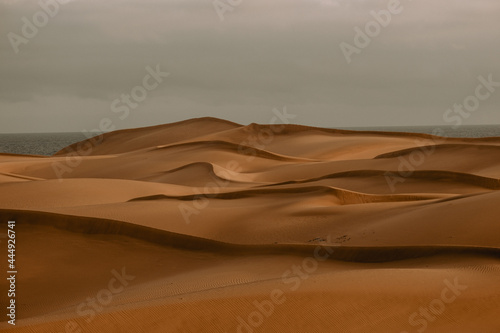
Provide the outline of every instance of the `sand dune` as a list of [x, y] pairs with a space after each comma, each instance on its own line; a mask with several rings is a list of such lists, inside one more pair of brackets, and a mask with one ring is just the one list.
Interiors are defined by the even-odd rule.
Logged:
[[[54, 155], [62, 155], [76, 151], [87, 150], [91, 144], [92, 148], [90, 155], [96, 155], [112, 153], [113, 154], [142, 149], [158, 145], [164, 145], [185, 140], [192, 140], [197, 137], [219, 132], [240, 127], [239, 125], [225, 120], [206, 117], [208, 118], [195, 119], [187, 120], [171, 124], [161, 125], [153, 127], [121, 130], [97, 136], [89, 140], [71, 145], [63, 149]], [[199, 126], [200, 121], [204, 122], [204, 126]]]
[[[0, 216], [2, 221], [15, 220], [18, 244], [17, 319], [15, 327], [2, 320], [0, 330], [11, 332], [422, 332], [500, 332], [500, 283], [500, 138], [452, 139], [423, 134], [334, 130], [295, 125], [241, 125], [214, 118], [200, 118], [159, 126], [112, 132], [70, 146], [50, 157], [0, 154]], [[4, 279], [0, 289], [8, 288]]]

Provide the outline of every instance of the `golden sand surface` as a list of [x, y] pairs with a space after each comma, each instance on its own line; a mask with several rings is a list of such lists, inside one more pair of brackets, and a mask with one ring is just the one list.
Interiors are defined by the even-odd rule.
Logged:
[[[454, 139], [423, 134], [346, 131], [294, 125], [241, 125], [214, 118], [198, 118], [171, 124], [112, 132], [71, 146], [50, 157], [0, 154], [0, 215], [5, 234], [7, 221], [16, 221], [16, 326], [9, 325], [4, 313], [0, 325], [1, 332], [303, 332], [463, 332], [500, 333], [500, 138]], [[2, 304], [7, 304], [8, 280], [0, 282]], [[7, 238], [1, 239], [4, 250]]]

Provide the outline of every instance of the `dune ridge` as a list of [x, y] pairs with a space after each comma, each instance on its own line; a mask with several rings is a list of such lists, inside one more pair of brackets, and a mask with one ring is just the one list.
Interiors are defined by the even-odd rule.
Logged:
[[280, 243], [272, 244], [233, 244], [160, 230], [120, 221], [81, 217], [31, 211], [0, 210], [0, 215], [3, 219], [20, 221], [25, 227], [30, 224], [48, 226], [75, 233], [107, 235], [106, 234], [127, 236], [133, 238], [174, 248], [186, 249], [192, 251], [200, 251], [216, 253], [224, 253], [231, 256], [242, 256], [246, 254], [256, 255], [269, 254], [284, 254], [309, 255], [313, 253], [316, 247], [329, 248], [332, 252], [328, 259], [352, 262], [371, 263], [396, 261], [406, 259], [444, 255], [457, 255], [462, 254], [477, 255], [496, 258], [500, 257], [500, 247], [458, 246], [441, 245], [401, 246], [379, 246], [363, 247], [342, 245], [341, 242], [333, 243], [326, 240], [317, 241], [312, 244], [284, 244]]
[[[446, 180], [450, 181], [452, 180], [470, 184], [494, 190], [500, 189], [500, 179], [458, 172], [439, 170], [415, 170], [410, 175], [403, 177], [409, 179], [414, 178], [418, 179], [425, 178], [431, 179], [436, 181], [441, 180]], [[271, 186], [293, 184], [299, 184], [312, 182], [326, 179], [346, 177], [356, 177], [377, 176], [398, 175], [400, 171], [394, 170], [389, 170], [385, 171], [381, 170], [356, 170], [352, 171], [340, 172], [308, 179], [300, 180], [293, 180], [264, 186]]]
[[[442, 197], [435, 195], [402, 195], [398, 194], [392, 195], [373, 195], [324, 186], [309, 186], [307, 187], [301, 187], [271, 188], [253, 189], [231, 192], [217, 193], [213, 194], [209, 193], [201, 195], [208, 199], [222, 199], [229, 200], [252, 197], [261, 197], [265, 195], [305, 193], [320, 194], [330, 194], [334, 196], [339, 200], [339, 204], [343, 205], [380, 202], [391, 202], [408, 201], [436, 199]], [[172, 199], [188, 201], [192, 201], [199, 198], [201, 194], [192, 194], [194, 195], [180, 196], [156, 195], [134, 198], [128, 201], [132, 202], [136, 201]]]

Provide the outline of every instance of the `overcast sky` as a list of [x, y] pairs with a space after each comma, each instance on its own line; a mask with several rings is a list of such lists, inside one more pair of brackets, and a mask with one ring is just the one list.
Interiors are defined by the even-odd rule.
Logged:
[[[65, 132], [97, 129], [101, 119], [109, 118], [115, 128], [127, 128], [173, 122], [193, 117], [214, 116], [245, 124], [253, 122], [268, 123], [273, 117], [272, 109], [286, 107], [288, 112], [295, 115], [294, 123], [327, 127], [403, 125], [450, 125], [442, 118], [447, 109], [475, 94], [481, 76], [500, 83], [500, 0], [401, 0], [400, 6], [390, 5], [390, 1], [362, 0], [218, 0], [219, 13], [211, 0], [75, 0], [54, 6], [55, 0], [42, 0], [51, 15], [45, 13], [38, 1], [0, 0], [0, 132]], [[468, 117], [456, 113], [447, 115], [460, 116], [463, 124], [500, 124], [500, 88], [496, 88]], [[363, 32], [370, 21], [369, 44], [359, 36], [355, 44], [356, 26]], [[389, 7], [395, 12], [389, 17], [382, 15], [383, 26], [376, 22], [370, 11], [389, 13]], [[352, 46], [348, 62], [340, 44]], [[149, 73], [160, 70], [157, 80]], [[488, 91], [483, 87], [481, 93], [484, 98]]]

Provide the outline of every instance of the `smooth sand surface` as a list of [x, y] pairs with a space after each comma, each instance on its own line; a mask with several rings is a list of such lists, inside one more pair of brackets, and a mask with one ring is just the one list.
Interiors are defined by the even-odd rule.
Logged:
[[[1, 331], [20, 332], [480, 332], [500, 333], [500, 138], [452, 139], [422, 134], [344, 131], [293, 125], [241, 125], [213, 118], [201, 118], [166, 125], [113, 132], [68, 147], [51, 157], [0, 154], [0, 218], [5, 227], [7, 219], [16, 221], [18, 275], [16, 296], [17, 318], [15, 327], [7, 324], [5, 314], [0, 324]], [[2, 306], [5, 310], [7, 282], [0, 282]]]

